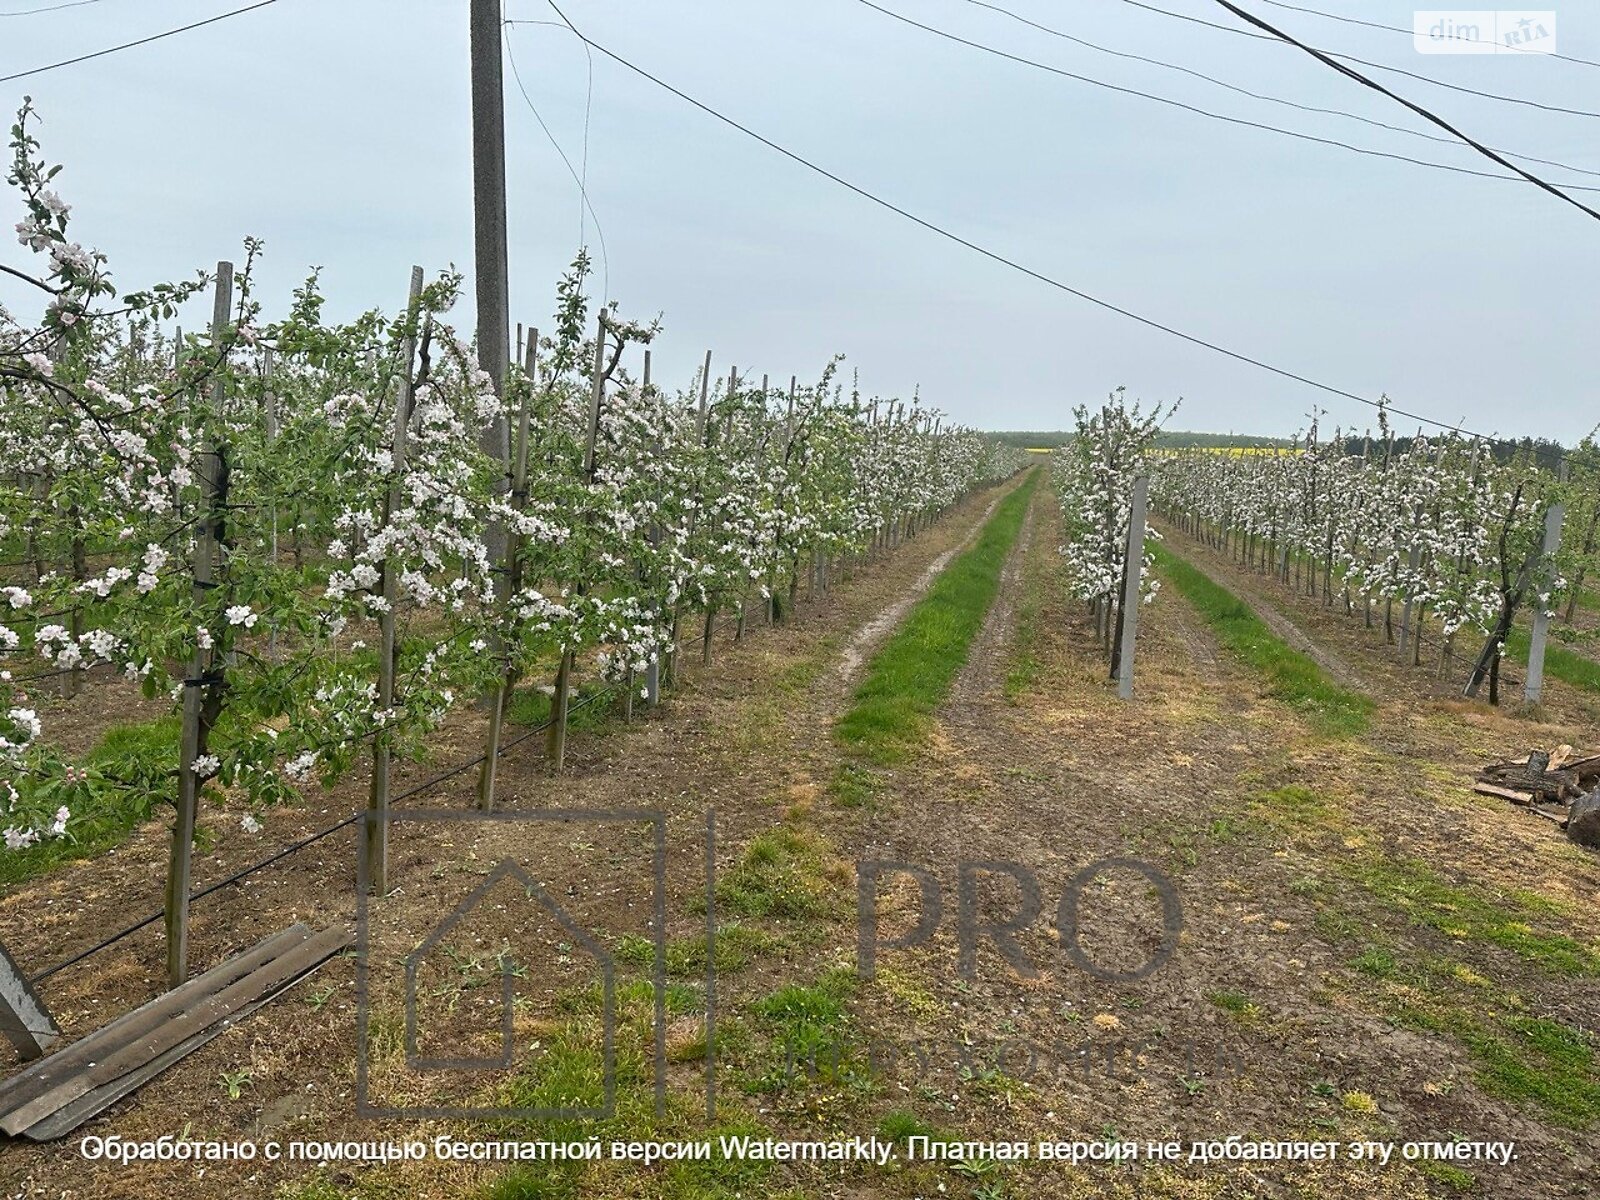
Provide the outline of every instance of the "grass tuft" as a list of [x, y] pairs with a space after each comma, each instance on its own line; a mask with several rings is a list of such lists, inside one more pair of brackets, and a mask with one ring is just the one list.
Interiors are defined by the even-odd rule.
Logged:
[[815, 840], [794, 829], [783, 827], [759, 835], [750, 842], [739, 862], [716, 881], [716, 897], [719, 910], [735, 916], [800, 920], [833, 916], [835, 907], [822, 871], [822, 850]]
[[[97, 746], [86, 755], [82, 765], [91, 773], [86, 796], [73, 795], [68, 802], [72, 815], [67, 837], [48, 839], [20, 851], [0, 853], [0, 886], [14, 885], [38, 877], [67, 862], [90, 857], [122, 843], [140, 824], [149, 819], [156, 804], [176, 801], [180, 724], [178, 716], [170, 715], [143, 722], [115, 725], [106, 730]], [[20, 790], [31, 786], [26, 774], [16, 781]]]

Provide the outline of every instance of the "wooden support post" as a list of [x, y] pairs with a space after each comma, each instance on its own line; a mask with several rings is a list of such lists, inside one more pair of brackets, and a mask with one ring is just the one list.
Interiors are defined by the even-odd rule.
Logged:
[[[774, 547], [773, 556], [769, 568], [766, 587], [765, 620], [769, 626], [778, 619], [777, 582], [784, 544], [781, 539]], [[788, 396], [785, 420], [785, 433], [782, 465], [785, 483], [792, 454], [794, 439], [794, 411], [796, 395], [796, 379], [792, 376]]]
[[[1409, 589], [1402, 608], [1401, 625], [1398, 647], [1400, 653], [1403, 657], [1408, 651], [1413, 631], [1413, 616], [1415, 608], [1414, 598]], [[1414, 576], [1420, 565], [1421, 557], [1421, 546], [1413, 545], [1408, 554], [1408, 566]]]
[[[412, 399], [412, 372], [416, 346], [416, 331], [423, 281], [423, 268], [413, 265], [408, 296], [407, 327], [400, 378], [396, 389], [391, 448], [392, 472], [384, 507], [384, 523], [386, 528], [404, 503], [403, 487]], [[364, 875], [370, 895], [382, 897], [387, 892], [387, 847], [392, 731], [380, 728], [373, 740], [373, 761], [362, 846], [365, 857]], [[385, 603], [379, 617], [380, 641], [378, 660], [377, 706], [384, 724], [390, 723], [388, 715], [394, 704], [397, 634], [398, 573], [386, 557], [380, 568], [380, 592]]]
[[[513, 661], [516, 646], [505, 648], [506, 662], [500, 682], [491, 701], [485, 755], [479, 778], [479, 806], [484, 812], [493, 811], [497, 770], [506, 706], [515, 687], [519, 673]], [[524, 363], [525, 383], [520, 400], [514, 448], [511, 502], [518, 512], [525, 510], [527, 501], [527, 472], [532, 394], [536, 385], [538, 330], [531, 328], [526, 345]], [[514, 599], [522, 587], [522, 561], [525, 537], [519, 529], [513, 529], [508, 540], [508, 596]], [[522, 328], [519, 323], [519, 346], [522, 339]]]
[[1128, 539], [1126, 549], [1117, 657], [1113, 674], [1118, 682], [1118, 695], [1123, 699], [1131, 699], [1133, 692], [1134, 661], [1137, 625], [1142, 593], [1142, 574], [1150, 476], [1141, 474], [1133, 482]]
[[[696, 443], [703, 451], [709, 440], [708, 406], [709, 402], [709, 375], [713, 353], [707, 349], [701, 374], [701, 384], [696, 432]], [[668, 670], [669, 682], [676, 683], [679, 675], [681, 640], [681, 608], [675, 604], [671, 619]], [[703, 473], [697, 481], [694, 494], [695, 503], [689, 515], [688, 535], [692, 542], [698, 523], [700, 505], [703, 501]]]
[[1553, 558], [1559, 548], [1565, 508], [1561, 501], [1550, 505], [1546, 513], [1542, 554], [1540, 586], [1535, 588], [1533, 621], [1524, 690], [1525, 703], [1534, 704], [1541, 702], [1545, 657], [1549, 631], [1550, 617], [1542, 593], [1548, 588]]
[[[659, 652], [646, 667], [644, 697], [647, 707], [655, 707], [659, 702], [661, 667]], [[651, 351], [645, 348], [643, 359], [641, 394], [648, 404], [651, 388]], [[658, 547], [661, 536], [660, 525], [653, 523], [650, 532], [651, 547]]]
[[[715, 616], [719, 606], [718, 599], [714, 594], [707, 598], [702, 639], [702, 664], [711, 663]], [[730, 402], [723, 435], [725, 447], [731, 438], [733, 417], [732, 399], [736, 392], [738, 382], [737, 367], [731, 368], [726, 396]], [[705, 431], [707, 447], [710, 442], [710, 426]]]
[[[213, 646], [196, 646], [184, 681], [176, 811], [171, 839], [164, 911], [168, 987], [177, 988], [188, 978], [189, 903], [192, 879], [192, 850], [199, 794], [204, 781], [195, 764], [206, 752], [208, 725], [207, 702], [217, 685], [210, 677], [217, 660]], [[211, 594], [215, 586], [219, 527], [225, 495], [224, 463], [214, 432], [199, 459], [202, 515], [197, 524], [192, 569], [192, 604], [201, 615], [215, 607]], [[213, 351], [221, 355], [232, 308], [233, 265], [225, 261], [218, 263], [211, 334]], [[217, 370], [214, 377], [211, 399], [219, 425], [224, 405], [223, 371]], [[209, 628], [209, 617], [202, 616], [203, 627]]]
[[[277, 439], [279, 430], [276, 393], [273, 383], [275, 360], [273, 348], [267, 346], [263, 351], [263, 426], [264, 438], [269, 450]], [[268, 503], [270, 508], [267, 560], [273, 570], [277, 568], [279, 552], [279, 519], [276, 487], [269, 489]], [[269, 618], [268, 651], [269, 660], [276, 662], [278, 658], [276, 621]]]
[[[645, 669], [645, 708], [652, 709], [661, 702], [661, 654], [657, 653]], [[646, 403], [650, 403], [650, 350], [645, 349], [645, 368], [640, 384], [640, 392]], [[651, 549], [661, 546], [661, 524], [652, 522], [650, 528], [650, 543]], [[653, 447], [657, 454], [662, 452], [659, 444]], [[655, 501], [662, 501], [658, 490]]]

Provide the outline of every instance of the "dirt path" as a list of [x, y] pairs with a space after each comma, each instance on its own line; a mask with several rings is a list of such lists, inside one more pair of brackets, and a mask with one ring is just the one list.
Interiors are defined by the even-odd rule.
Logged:
[[1239, 572], [1222, 556], [1168, 529], [1163, 543], [1171, 552], [1210, 576], [1245, 603], [1268, 627], [1274, 635], [1295, 650], [1308, 656], [1339, 686], [1358, 693], [1369, 694], [1374, 690], [1372, 681], [1342, 656], [1311, 637]]
[[953, 685], [950, 706], [958, 709], [978, 695], [993, 693], [1002, 686], [1009, 664], [1009, 647], [1016, 625], [1018, 608], [1024, 588], [1024, 566], [1032, 546], [1036, 514], [1041, 503], [1053, 502], [1048, 489], [1035, 489], [1014, 542], [1002, 568], [998, 592], [979, 633], [974, 639], [966, 662]]
[[[1426, 730], [1394, 754], [1381, 721], [1372, 740], [1330, 745], [1316, 738], [1213, 642], [1198, 615], [1168, 588], [1142, 618], [1137, 698], [1117, 702], [1086, 623], [1051, 580], [1031, 652], [1045, 661], [1035, 685], [1017, 697], [1003, 695], [1009, 608], [997, 604], [960, 696], [946, 708], [926, 760], [902, 769], [867, 826], [865, 849], [876, 857], [922, 865], [940, 881], [945, 919], [927, 945], [879, 952], [879, 977], [860, 1006], [878, 1038], [905, 1048], [891, 1083], [927, 1121], [959, 1127], [966, 1136], [1203, 1140], [1210, 1137], [1515, 1140], [1519, 1158], [1508, 1169], [1474, 1164], [1468, 1174], [1334, 1164], [1143, 1167], [1137, 1175], [1033, 1166], [1003, 1172], [1008, 1194], [1051, 1196], [1426, 1196], [1469, 1185], [1481, 1196], [1583, 1196], [1596, 1167], [1591, 1134], [1561, 1126], [1527, 1090], [1508, 1100], [1476, 1037], [1532, 1071], [1555, 1070], [1518, 1032], [1542, 1020], [1583, 1046], [1600, 1023], [1600, 987], [1533, 953], [1507, 953], [1497, 931], [1517, 925], [1600, 952], [1600, 926], [1591, 912], [1600, 869], [1542, 829], [1456, 793], [1417, 810], [1416, 779], [1449, 777], [1487, 727], [1451, 725], [1448, 711], [1423, 714], [1400, 696], [1391, 702]], [[1041, 914], [1015, 937], [1032, 975], [1017, 970], [982, 931], [967, 979], [958, 927], [964, 862], [976, 922], [1005, 926], [1027, 902], [1022, 882], [1037, 883]], [[922, 902], [904, 878], [881, 889], [885, 940], [912, 927]], [[1048, 505], [1009, 577], [1056, 569]], [[1064, 955], [1055, 917], [1076, 876], [1081, 958]], [[1177, 943], [1168, 943], [1153, 879], [1169, 882], [1183, 915]], [[1355, 687], [1362, 674], [1301, 632], [1296, 640]], [[1110, 867], [1086, 879], [1084, 869], [1105, 859], [1138, 859], [1150, 873]], [[1589, 1067], [1563, 1084], [1581, 1095], [1598, 1081]], [[1525, 858], [1508, 871], [1506, 845]], [[1158, 962], [1142, 980], [1126, 974]]]
[[[393, 967], [461, 896], [509, 857], [588, 927], [605, 929], [619, 958], [620, 1117], [596, 1136], [676, 1137], [702, 1134], [706, 809], [716, 808], [719, 1121], [796, 1138], [919, 1128], [974, 1138], [1144, 1142], [1222, 1138], [1516, 1141], [1512, 1166], [1427, 1175], [1412, 1165], [1269, 1163], [1127, 1167], [951, 1165], [604, 1170], [495, 1196], [994, 1196], [1183, 1198], [1264, 1197], [1589, 1196], [1597, 1169], [1590, 1102], [1600, 1115], [1600, 865], [1538, 823], [1477, 800], [1461, 784], [1480, 753], [1531, 734], [1511, 717], [1386, 691], [1371, 735], [1337, 744], [1318, 738], [1213, 641], [1201, 618], [1168, 588], [1143, 617], [1136, 698], [1118, 701], [1082, 613], [1061, 587], [1056, 506], [1036, 496], [981, 635], [922, 755], [880, 773], [872, 799], [850, 805], [829, 791], [842, 762], [830, 732], [848, 697], [839, 655], [971, 538], [997, 496], [975, 498], [784, 627], [717, 644], [716, 662], [635, 727], [573, 739], [568, 776], [552, 780], [533, 756], [507, 761], [501, 783], [512, 813], [649, 808], [662, 814], [669, 947], [667, 1113], [651, 1116], [648, 969], [633, 950], [654, 933], [649, 826], [554, 823], [396, 831], [394, 894], [382, 905], [369, 962]], [[184, 1062], [96, 1126], [134, 1139], [178, 1131], [218, 1137], [551, 1136], [549, 1123], [367, 1122], [352, 1118], [354, 965], [344, 959]], [[484, 1017], [483, 967], [505, 946], [538, 950], [517, 990], [516, 1028], [549, 1056], [509, 1094], [475, 1080], [421, 1085], [403, 1069], [403, 1024], [381, 1003], [374, 1080], [388, 1102], [470, 1098], [573, 1099], [598, 1073], [566, 1044], [573, 1027], [594, 1032], [600, 986], [567, 935], [529, 915], [516, 892], [491, 894], [488, 913], [429, 978], [429, 996]], [[200, 1180], [173, 1164], [120, 1169], [10, 1146], [0, 1152], [0, 1179], [29, 1197], [273, 1196], [273, 1200], [388, 1200], [401, 1195], [486, 1199], [504, 1167], [463, 1162], [394, 1168], [216, 1165]], [[148, 840], [0, 901], [0, 915], [35, 959], [122, 920], [159, 881], [160, 829]], [[196, 943], [207, 962], [292, 920], [344, 918], [354, 847], [335, 840], [197, 911]], [[874, 978], [857, 979], [857, 867], [870, 859], [911, 863], [937, 883], [942, 919], [925, 943], [878, 950]], [[149, 994], [161, 947], [149, 936], [95, 966], [54, 978], [46, 998], [82, 1030]], [[913, 931], [925, 910], [914, 878], [890, 871], [878, 883], [878, 944]], [[1020, 972], [980, 928], [965, 962], [960, 919], [1004, 927], [1025, 904], [1031, 880], [1040, 911], [1015, 934]], [[270, 816], [271, 837], [360, 799], [356, 778], [317, 812]], [[1063, 952], [1056, 917], [1076, 879], [1078, 956]], [[848, 1066], [794, 1071], [795, 1036]], [[460, 811], [470, 804], [471, 776], [427, 803]], [[1173, 942], [1157, 884], [1169, 885], [1182, 914]], [[1020, 689], [1009, 675], [1023, 645], [1036, 665]], [[238, 839], [224, 839], [205, 863], [220, 874]], [[1536, 734], [1582, 741], [1580, 729], [1553, 726]]]
[[960, 543], [947, 549], [932, 561], [908, 590], [858, 630], [841, 652], [836, 674], [841, 682], [848, 682], [855, 676], [869, 655], [899, 624], [906, 614], [928, 589], [953, 558], [968, 549], [1010, 488], [995, 495], [980, 519], [974, 524]]

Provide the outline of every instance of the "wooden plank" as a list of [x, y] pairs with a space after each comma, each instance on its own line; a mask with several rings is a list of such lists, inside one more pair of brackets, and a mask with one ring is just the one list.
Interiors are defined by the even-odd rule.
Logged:
[[144, 1066], [86, 1094], [24, 1131], [21, 1136], [33, 1141], [48, 1141], [64, 1136], [158, 1076], [182, 1058], [241, 1022], [244, 1018], [317, 970], [341, 947], [334, 947], [281, 985], [244, 1005], [229, 1016], [161, 1053]]
[[171, 1017], [159, 1027], [122, 1046], [107, 1057], [69, 1077], [0, 1118], [0, 1130], [15, 1136], [87, 1093], [145, 1065], [200, 1030], [205, 1029], [268, 992], [275, 990], [350, 941], [350, 932], [338, 926], [318, 934], [268, 962], [235, 983]]
[[1474, 786], [1474, 792], [1481, 794], [1504, 798], [1520, 805], [1528, 805], [1532, 804], [1534, 797], [1533, 793], [1500, 787], [1492, 784], [1480, 782]]
[[298, 923], [189, 981], [183, 988], [166, 993], [120, 1017], [0, 1084], [0, 1115], [10, 1111], [90, 1061], [107, 1055], [177, 1014], [186, 1004], [227, 987], [257, 968], [312, 937], [310, 927]]
[[60, 1036], [60, 1031], [47, 1009], [4, 946], [0, 943], [0, 1031], [24, 1059], [40, 1058]]

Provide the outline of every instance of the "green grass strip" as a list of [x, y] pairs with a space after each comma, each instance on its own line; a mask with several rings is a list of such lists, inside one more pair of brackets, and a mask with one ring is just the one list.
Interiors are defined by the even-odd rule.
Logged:
[[1017, 537], [1037, 481], [1037, 471], [1031, 471], [1022, 484], [1002, 500], [972, 546], [951, 562], [871, 661], [865, 679], [855, 693], [853, 706], [838, 722], [834, 731], [838, 741], [874, 762], [886, 765], [902, 761], [923, 737], [939, 704], [945, 699], [998, 592], [1003, 565]]
[[1367, 729], [1376, 705], [1370, 698], [1347, 690], [1332, 682], [1313, 660], [1288, 646], [1243, 602], [1204, 573], [1158, 544], [1154, 549], [1159, 570], [1196, 609], [1213, 630], [1223, 646], [1269, 679], [1271, 694], [1304, 714], [1317, 732], [1336, 738], [1355, 736]]

